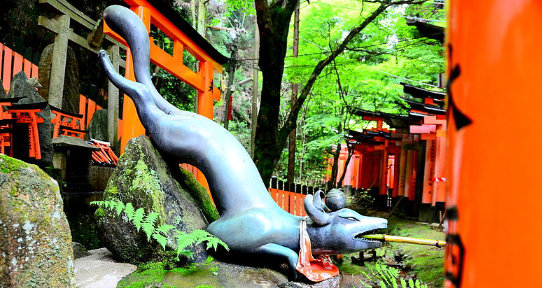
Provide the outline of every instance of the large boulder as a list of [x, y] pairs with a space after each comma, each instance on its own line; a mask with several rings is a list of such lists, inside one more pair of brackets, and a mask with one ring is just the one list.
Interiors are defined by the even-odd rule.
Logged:
[[63, 203], [57, 183], [38, 167], [0, 154], [0, 287], [75, 287], [74, 276], [74, 267], [71, 234], [63, 209]]
[[88, 138], [103, 141], [108, 141], [108, 109], [100, 109], [95, 112], [89, 124], [88, 129], [88, 134], [87, 132]]
[[[104, 200], [118, 199], [125, 203], [132, 203], [135, 209], [143, 208], [147, 214], [152, 211], [159, 214], [158, 223], [174, 225], [180, 231], [188, 232], [198, 229], [205, 229], [210, 221], [216, 220], [218, 214], [210, 201], [206, 191], [196, 182], [191, 174], [180, 170], [178, 163], [167, 163], [148, 138], [144, 136], [140, 136], [129, 141], [124, 153], [120, 158], [116, 169], [111, 176], [104, 194]], [[161, 257], [161, 249], [157, 243], [152, 240], [148, 241], [142, 230], [138, 233], [132, 222], [125, 221], [107, 209], [100, 208], [95, 213], [103, 242], [116, 258], [122, 261], [135, 264], [156, 259]], [[194, 256], [193, 260], [197, 262], [204, 261], [207, 257], [204, 246], [200, 244], [192, 249]], [[175, 248], [175, 242], [169, 241], [168, 246]]]
[[[52, 166], [54, 150], [53, 152], [52, 136], [53, 126], [51, 122], [51, 111], [48, 105], [40, 112], [36, 114], [43, 119], [43, 123], [38, 123], [38, 130], [41, 154], [41, 158], [37, 163], [42, 167]], [[27, 77], [25, 73], [21, 71], [13, 77], [10, 87], [9, 96], [11, 98], [21, 98], [16, 104], [26, 104], [47, 102], [46, 100], [40, 96], [36, 90], [36, 87], [33, 81]]]

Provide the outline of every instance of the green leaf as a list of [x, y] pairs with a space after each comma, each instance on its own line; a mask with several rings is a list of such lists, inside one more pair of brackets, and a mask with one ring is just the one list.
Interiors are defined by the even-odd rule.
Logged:
[[125, 208], [125, 206], [123, 202], [119, 201], [116, 206], [115, 208], [117, 216], [121, 216], [120, 215]]
[[164, 235], [165, 236], [167, 236], [167, 233], [172, 229], [176, 228], [175, 226], [167, 224], [165, 224], [160, 226], [157, 228], [157, 232], [158, 231]]
[[159, 233], [154, 233], [152, 236], [152, 238], [156, 240], [162, 247], [164, 249], [166, 248], [167, 240], [168, 239]]
[[401, 283], [401, 287], [404, 288], [408, 288], [407, 285], [406, 281], [402, 278], [400, 280]]
[[130, 203], [126, 203], [125, 206], [124, 214], [127, 216], [128, 220], [132, 221], [134, 214], [134, 208], [132, 204]]
[[138, 233], [142, 225], [142, 221], [145, 214], [143, 208], [138, 208], [135, 212], [132, 220], [134, 225], [135, 225]]
[[91, 206], [96, 205], [94, 206], [102, 207], [104, 205], [104, 201], [91, 201], [90, 204]]

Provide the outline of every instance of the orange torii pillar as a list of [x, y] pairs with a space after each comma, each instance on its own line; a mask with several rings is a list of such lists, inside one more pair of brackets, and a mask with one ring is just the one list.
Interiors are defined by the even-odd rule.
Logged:
[[426, 140], [425, 159], [423, 184], [423, 190], [418, 220], [428, 222], [433, 222], [435, 212], [432, 204], [434, 191], [433, 190], [433, 180], [435, 173], [436, 140]]
[[539, 241], [542, 237], [541, 220], [542, 184], [540, 180], [542, 157], [542, 135], [540, 131], [542, 99], [542, 86], [540, 82], [540, 69], [542, 62], [542, 30], [539, 25], [542, 20], [542, 2], [538, 0], [487, 0], [483, 1], [454, 0], [449, 3], [448, 45], [449, 91], [448, 159], [449, 163], [447, 208], [448, 230], [445, 264], [446, 280], [445, 287], [477, 288], [482, 287], [540, 287], [540, 262], [542, 251]]
[[399, 171], [398, 175], [399, 175], [398, 181], [396, 187], [397, 193], [397, 197], [403, 197], [405, 192], [405, 182], [406, 174], [407, 156], [408, 152], [404, 147], [404, 145], [402, 141], [401, 144], [401, 148], [399, 164]]
[[[163, 50], [150, 39], [150, 55], [151, 61], [177, 78], [188, 84], [198, 91], [198, 109], [197, 113], [211, 119], [213, 118], [213, 100], [220, 100], [220, 89], [213, 89], [213, 84], [214, 70], [218, 73], [222, 73], [222, 65], [212, 58], [208, 54], [183, 32], [146, 0], [124, 0], [130, 7], [142, 20], [150, 32], [151, 23], [174, 41], [173, 56]], [[121, 153], [123, 153], [126, 145], [129, 140], [134, 137], [145, 134], [145, 130], [139, 120], [133, 101], [128, 97], [124, 97], [123, 106], [123, 114], [122, 129], [123, 133], [121, 141]], [[183, 64], [183, 56], [184, 50], [190, 52], [199, 62], [199, 68], [197, 73], [193, 71]], [[134, 80], [132, 57], [129, 49], [127, 50], [125, 75], [129, 80]], [[125, 40], [110, 29], [105, 22], [104, 28], [104, 32], [127, 46]], [[196, 177], [201, 184], [206, 185], [206, 181], [202, 173], [198, 172]]]
[[437, 115], [435, 116], [428, 116], [424, 117], [424, 123], [429, 124], [436, 124], [437, 126], [435, 145], [434, 173], [432, 185], [432, 204], [435, 210], [435, 220], [441, 221], [441, 218], [444, 217], [444, 213], [446, 197], [446, 183], [447, 179], [446, 166], [446, 155], [447, 137], [446, 139], [447, 122], [445, 119], [446, 115]]

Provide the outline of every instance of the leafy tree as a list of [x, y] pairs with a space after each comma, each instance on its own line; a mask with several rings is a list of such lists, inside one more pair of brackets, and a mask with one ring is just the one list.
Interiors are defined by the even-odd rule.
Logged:
[[297, 125], [298, 116], [317, 79], [327, 66], [342, 53], [353, 40], [363, 41], [363, 35], [359, 33], [369, 26], [373, 21], [390, 7], [400, 5], [421, 3], [425, 1], [411, 0], [363, 0], [357, 1], [360, 12], [359, 22], [341, 33], [341, 40], [335, 45], [331, 45], [329, 53], [319, 60], [313, 68], [312, 72], [299, 93], [297, 101], [293, 103], [291, 111], [286, 118], [285, 122], [281, 126], [279, 120], [281, 100], [281, 86], [284, 71], [290, 20], [293, 12], [298, 4], [299, 0], [255, 0], [256, 11], [261, 42], [260, 47], [259, 66], [262, 72], [263, 80], [260, 109], [257, 124], [254, 159], [265, 183], [269, 182], [274, 169], [280, 157], [288, 136]]
[[[298, 119], [298, 147], [298, 181], [313, 185], [322, 179], [327, 168], [326, 159], [333, 157], [331, 146], [340, 148], [349, 129], [360, 130], [367, 128], [370, 123], [350, 113], [351, 107], [374, 111], [382, 111], [390, 113], [404, 113], [395, 103], [401, 101], [402, 89], [400, 82], [411, 82], [417, 85], [424, 84], [437, 84], [437, 74], [444, 70], [443, 48], [435, 41], [417, 37], [417, 32], [414, 27], [408, 26], [403, 15], [404, 9], [399, 7], [389, 9], [376, 18], [363, 32], [363, 37], [353, 39], [343, 53], [335, 58], [330, 65], [325, 68], [315, 83]], [[300, 52], [300, 58], [296, 59], [287, 54], [285, 74], [289, 82], [305, 83], [311, 77], [314, 63], [330, 54], [342, 40], [342, 32], [356, 20], [356, 11], [350, 8], [353, 1], [329, 2], [309, 6], [303, 9]], [[280, 158], [277, 175], [284, 178], [284, 157]]]

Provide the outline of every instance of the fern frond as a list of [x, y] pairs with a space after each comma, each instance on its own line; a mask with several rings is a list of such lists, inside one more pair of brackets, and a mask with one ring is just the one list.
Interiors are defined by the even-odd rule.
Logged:
[[134, 225], [135, 225], [138, 233], [142, 225], [142, 221], [144, 216], [145, 216], [144, 209], [142, 208], [138, 208], [135, 212], [132, 221]]
[[213, 235], [206, 231], [201, 229], [196, 229], [198, 230], [193, 230], [190, 234], [195, 242], [194, 245], [197, 245], [205, 241], [208, 241], [209, 238], [214, 237]]
[[120, 215], [125, 208], [125, 206], [123, 202], [122, 201], [118, 201], [118, 202], [115, 208], [117, 216], [121, 216]]
[[229, 248], [226, 243], [222, 241], [222, 240], [215, 236], [211, 236], [213, 237], [209, 237], [206, 241], [207, 241], [207, 245], [206, 249], [210, 249], [212, 247], [216, 252], [218, 245], [219, 245], [226, 249], [226, 251], [229, 251]]
[[134, 208], [132, 204], [130, 203], [126, 203], [124, 213], [130, 221], [133, 219], [134, 215]]
[[159, 233], [154, 233], [152, 236], [152, 238], [156, 240], [162, 247], [165, 251], [166, 248], [167, 240], [168, 239]]
[[176, 228], [177, 227], [172, 225], [166, 224], [159, 226], [156, 230], [161, 233], [165, 236], [167, 236], [167, 233], [172, 229]]
[[177, 258], [179, 255], [183, 255], [188, 258], [192, 258], [193, 256], [193, 252], [189, 250], [181, 250], [183, 251], [177, 250]]
[[183, 250], [194, 242], [194, 240], [193, 236], [182, 231], [177, 230], [175, 234], [175, 237], [177, 241], [177, 251], [179, 254], [179, 250]]
[[98, 207], [102, 208], [104, 204], [104, 201], [91, 201], [90, 203], [91, 207], [93, 205], [99, 206]]
[[155, 223], [159, 215], [159, 214], [155, 212], [150, 212], [142, 221], [142, 228], [145, 233], [147, 237], [148, 241], [150, 241], [151, 237], [155, 232]]
[[159, 216], [159, 214], [155, 212], [152, 212], [148, 214], [145, 219], [144, 222], [149, 223], [149, 224], [154, 226], [155, 223]]

